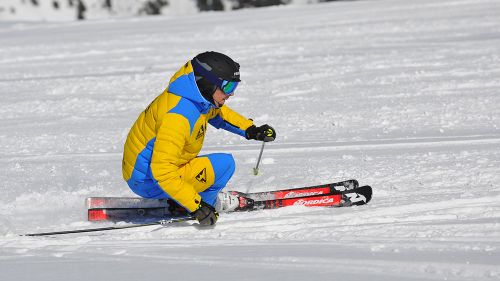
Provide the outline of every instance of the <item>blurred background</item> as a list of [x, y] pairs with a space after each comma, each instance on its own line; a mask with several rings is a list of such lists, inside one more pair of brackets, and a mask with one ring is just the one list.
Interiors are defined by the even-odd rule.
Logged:
[[334, 0], [0, 0], [0, 20], [21, 21], [65, 21], [97, 19], [118, 18], [139, 16], [181, 14], [190, 14], [209, 11], [228, 11], [240, 9], [264, 7], [276, 5], [311, 4], [322, 2], [329, 2]]

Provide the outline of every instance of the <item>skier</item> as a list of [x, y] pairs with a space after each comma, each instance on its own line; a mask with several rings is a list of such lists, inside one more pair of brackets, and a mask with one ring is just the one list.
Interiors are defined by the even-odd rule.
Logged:
[[216, 52], [206, 52], [199, 54], [180, 68], [170, 80], [168, 87], [141, 113], [129, 133], [124, 148], [122, 167], [123, 176], [132, 191], [144, 198], [170, 198], [182, 206], [203, 225], [214, 225], [219, 215], [215, 207], [217, 201], [228, 200], [221, 204], [239, 204], [225, 192], [218, 195], [233, 175], [235, 168], [233, 155], [224, 153], [216, 153], [199, 156], [207, 129], [207, 122], [219, 130], [221, 128], [250, 140], [273, 141], [276, 136], [275, 130], [267, 124], [258, 127], [254, 125], [252, 120], [244, 117], [225, 105], [226, 100], [233, 96], [240, 79], [239, 64], [226, 55]]

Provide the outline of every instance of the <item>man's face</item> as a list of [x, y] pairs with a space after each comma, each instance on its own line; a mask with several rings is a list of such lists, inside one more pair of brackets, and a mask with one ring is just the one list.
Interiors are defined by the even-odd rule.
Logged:
[[235, 94], [233, 93], [229, 95], [225, 94], [221, 89], [217, 88], [213, 95], [214, 102], [215, 102], [217, 107], [222, 107], [227, 99], [228, 99]]

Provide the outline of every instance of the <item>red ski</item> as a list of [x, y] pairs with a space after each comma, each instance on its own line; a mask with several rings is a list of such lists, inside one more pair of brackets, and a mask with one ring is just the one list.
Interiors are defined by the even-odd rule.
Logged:
[[[339, 207], [355, 205], [362, 205], [368, 203], [371, 198], [372, 189], [368, 186], [358, 187], [358, 183], [355, 179], [341, 182], [314, 186], [282, 190], [266, 192], [250, 193], [244, 193], [233, 191], [232, 193], [239, 196], [240, 207], [233, 211], [249, 211], [263, 209], [273, 209], [282, 207], [299, 205], [311, 207]], [[118, 197], [87, 197], [88, 221], [126, 221], [135, 222], [152, 221], [175, 217], [188, 215], [187, 211], [172, 200], [168, 199], [153, 199]]]
[[371, 200], [372, 194], [372, 188], [369, 186], [363, 186], [349, 190], [333, 192], [326, 195], [298, 197], [294, 198], [259, 201], [254, 201], [251, 209], [272, 209], [290, 206], [324, 207], [343, 207], [355, 205], [362, 205], [366, 204]]
[[359, 185], [357, 180], [352, 179], [348, 180], [339, 182], [304, 187], [289, 189], [283, 189], [272, 191], [261, 192], [245, 193], [236, 192], [238, 195], [258, 201], [281, 199], [310, 196], [324, 195], [357, 188]]

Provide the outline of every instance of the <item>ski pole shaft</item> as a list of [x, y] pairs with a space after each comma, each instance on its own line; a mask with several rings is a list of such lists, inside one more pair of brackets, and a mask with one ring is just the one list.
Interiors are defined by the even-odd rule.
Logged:
[[20, 235], [21, 236], [46, 236], [55, 235], [70, 234], [79, 233], [94, 232], [114, 230], [143, 227], [147, 226], [160, 225], [164, 226], [172, 223], [189, 221], [195, 219], [192, 217], [184, 217], [182, 218], [175, 218], [148, 223], [119, 226], [110, 227], [94, 228], [82, 229], [63, 231], [48, 232], [40, 233], [32, 233]]
[[253, 170], [255, 176], [256, 175], [257, 175], [259, 171], [259, 166], [263, 152], [265, 146], [265, 142], [263, 140], [262, 144], [258, 159], [256, 165]]

